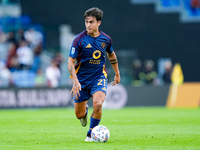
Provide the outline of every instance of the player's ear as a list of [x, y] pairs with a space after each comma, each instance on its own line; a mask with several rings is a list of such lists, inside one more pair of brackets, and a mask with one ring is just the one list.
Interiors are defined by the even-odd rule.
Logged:
[[97, 22], [100, 27], [101, 22], [100, 20]]

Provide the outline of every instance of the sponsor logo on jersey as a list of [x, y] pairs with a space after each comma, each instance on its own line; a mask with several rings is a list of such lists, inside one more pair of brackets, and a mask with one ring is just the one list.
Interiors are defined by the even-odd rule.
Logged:
[[93, 47], [89, 44], [85, 47], [87, 48], [91, 48]]
[[93, 52], [93, 57], [94, 59], [98, 59], [101, 55], [101, 51], [99, 50], [97, 50]]

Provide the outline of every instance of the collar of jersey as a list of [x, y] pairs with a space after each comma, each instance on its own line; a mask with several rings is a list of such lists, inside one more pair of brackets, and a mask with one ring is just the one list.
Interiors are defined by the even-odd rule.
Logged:
[[102, 34], [101, 30], [98, 31], [100, 32], [99, 36], [95, 37], [90, 36], [87, 32], [86, 30], [87, 35], [93, 38], [97, 38]]

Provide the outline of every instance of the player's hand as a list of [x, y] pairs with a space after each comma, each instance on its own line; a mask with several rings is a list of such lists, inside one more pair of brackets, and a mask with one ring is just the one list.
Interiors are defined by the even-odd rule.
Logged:
[[72, 89], [70, 93], [71, 95], [73, 92], [73, 96], [74, 98], [74, 95], [77, 100], [79, 95], [80, 96], [79, 90], [80, 92], [81, 88], [81, 85], [77, 79], [73, 80], [73, 85]]
[[120, 74], [116, 74], [118, 75], [115, 75], [114, 80], [115, 81], [111, 82], [112, 86], [113, 86], [119, 83], [121, 79], [120, 78]]

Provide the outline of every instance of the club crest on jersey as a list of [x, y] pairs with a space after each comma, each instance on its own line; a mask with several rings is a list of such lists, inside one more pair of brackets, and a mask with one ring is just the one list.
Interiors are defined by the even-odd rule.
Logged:
[[85, 47], [87, 48], [91, 48], [93, 47], [89, 44]]
[[93, 52], [93, 57], [94, 59], [98, 59], [101, 55], [101, 51], [97, 50]]
[[106, 44], [105, 42], [102, 42], [101, 45], [102, 48], [105, 48]]

